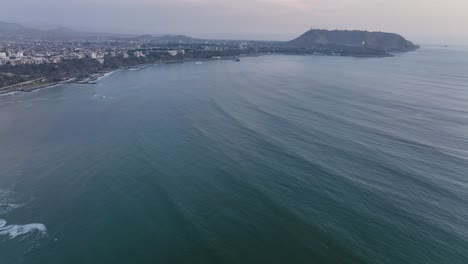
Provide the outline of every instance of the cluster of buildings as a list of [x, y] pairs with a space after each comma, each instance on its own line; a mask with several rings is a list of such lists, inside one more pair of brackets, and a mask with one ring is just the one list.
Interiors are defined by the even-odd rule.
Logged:
[[70, 43], [62, 43], [58, 42], [54, 43], [48, 42], [10, 42], [0, 42], [0, 65], [9, 64], [13, 65], [30, 64], [28, 65], [35, 64], [58, 63], [64, 60], [91, 58], [103, 62], [107, 53], [105, 50], [93, 47], [89, 48], [78, 44]]
[[124, 58], [135, 57], [140, 58], [156, 52], [170, 56], [184, 56], [186, 52], [207, 51], [212, 51], [221, 52], [229, 50], [246, 50], [251, 47], [249, 43], [225, 42], [219, 42], [211, 41], [192, 43], [161, 43], [127, 40], [84, 41], [27, 41], [23, 40], [19, 41], [0, 41], [0, 65], [10, 64], [15, 65], [50, 64], [59, 63], [65, 60], [81, 59], [88, 58], [95, 59], [101, 63], [104, 63], [106, 58], [119, 56]]

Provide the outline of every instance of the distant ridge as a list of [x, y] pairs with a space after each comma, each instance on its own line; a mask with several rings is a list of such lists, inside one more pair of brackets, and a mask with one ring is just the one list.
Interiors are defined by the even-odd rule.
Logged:
[[156, 36], [145, 34], [147, 35], [143, 35], [133, 38], [135, 40], [141, 40], [158, 42], [167, 43], [187, 42], [190, 42], [195, 40], [196, 39], [183, 35], [168, 35]]
[[0, 20], [0, 38], [5, 39], [21, 39], [44, 40], [54, 40], [52, 39], [67, 40], [77, 38], [90, 39], [94, 38], [125, 37], [131, 37], [131, 35], [121, 34], [102, 33], [92, 32], [86, 32], [74, 30], [65, 27], [61, 27], [54, 29], [48, 30], [44, 30], [36, 29], [25, 27], [19, 24], [14, 23], [2, 22]]
[[0, 20], [0, 34], [6, 34], [20, 31], [25, 29], [26, 28], [21, 25], [13, 23], [1, 22]]
[[188, 36], [180, 35], [140, 35], [142, 36], [127, 34], [118, 34], [108, 33], [90, 32], [78, 31], [64, 27], [60, 27], [49, 30], [44, 30], [29, 28], [23, 26], [19, 24], [3, 22], [0, 21], [0, 39], [16, 39], [39, 40], [61, 40], [84, 39], [121, 39], [143, 41], [152, 41], [162, 43], [168, 43], [189, 42], [197, 40]]
[[360, 31], [336, 30], [328, 31], [330, 30], [313, 29], [308, 31], [299, 37], [286, 43], [290, 46], [297, 48], [310, 49], [328, 47], [362, 47], [372, 49], [380, 49], [386, 52], [400, 52], [413, 51], [419, 47], [398, 34], [392, 33], [378, 32]]

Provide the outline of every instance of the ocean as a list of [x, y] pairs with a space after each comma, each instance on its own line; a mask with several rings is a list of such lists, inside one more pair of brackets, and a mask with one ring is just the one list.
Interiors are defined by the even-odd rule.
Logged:
[[0, 95], [0, 264], [127, 263], [409, 263], [468, 264], [468, 49], [425, 47], [419, 50], [389, 58], [364, 58], [274, 55], [242, 58], [241, 63], [225, 60], [152, 65], [140, 69], [115, 71], [92, 84], [65, 84], [28, 93]]

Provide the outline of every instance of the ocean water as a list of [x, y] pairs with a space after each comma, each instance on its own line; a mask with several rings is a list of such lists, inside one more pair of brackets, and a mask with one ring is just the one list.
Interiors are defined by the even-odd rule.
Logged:
[[223, 61], [156, 65], [130, 71], [117, 71], [90, 85], [68, 84], [31, 92], [0, 96], [0, 264], [33, 263], [322, 263], [468, 263], [468, 49], [425, 47], [417, 51], [379, 59], [277, 55], [243, 58], [241, 62]]

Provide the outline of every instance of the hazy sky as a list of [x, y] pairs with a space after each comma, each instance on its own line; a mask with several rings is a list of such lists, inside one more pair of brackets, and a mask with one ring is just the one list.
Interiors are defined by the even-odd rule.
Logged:
[[106, 32], [139, 33], [170, 33], [185, 34], [197, 37], [267, 39], [281, 40], [295, 37], [311, 27], [332, 29], [336, 28], [386, 31], [399, 33], [418, 43], [452, 43], [461, 42], [468, 43], [468, 0], [0, 0], [0, 20], [43, 27], [64, 26], [82, 30]]

